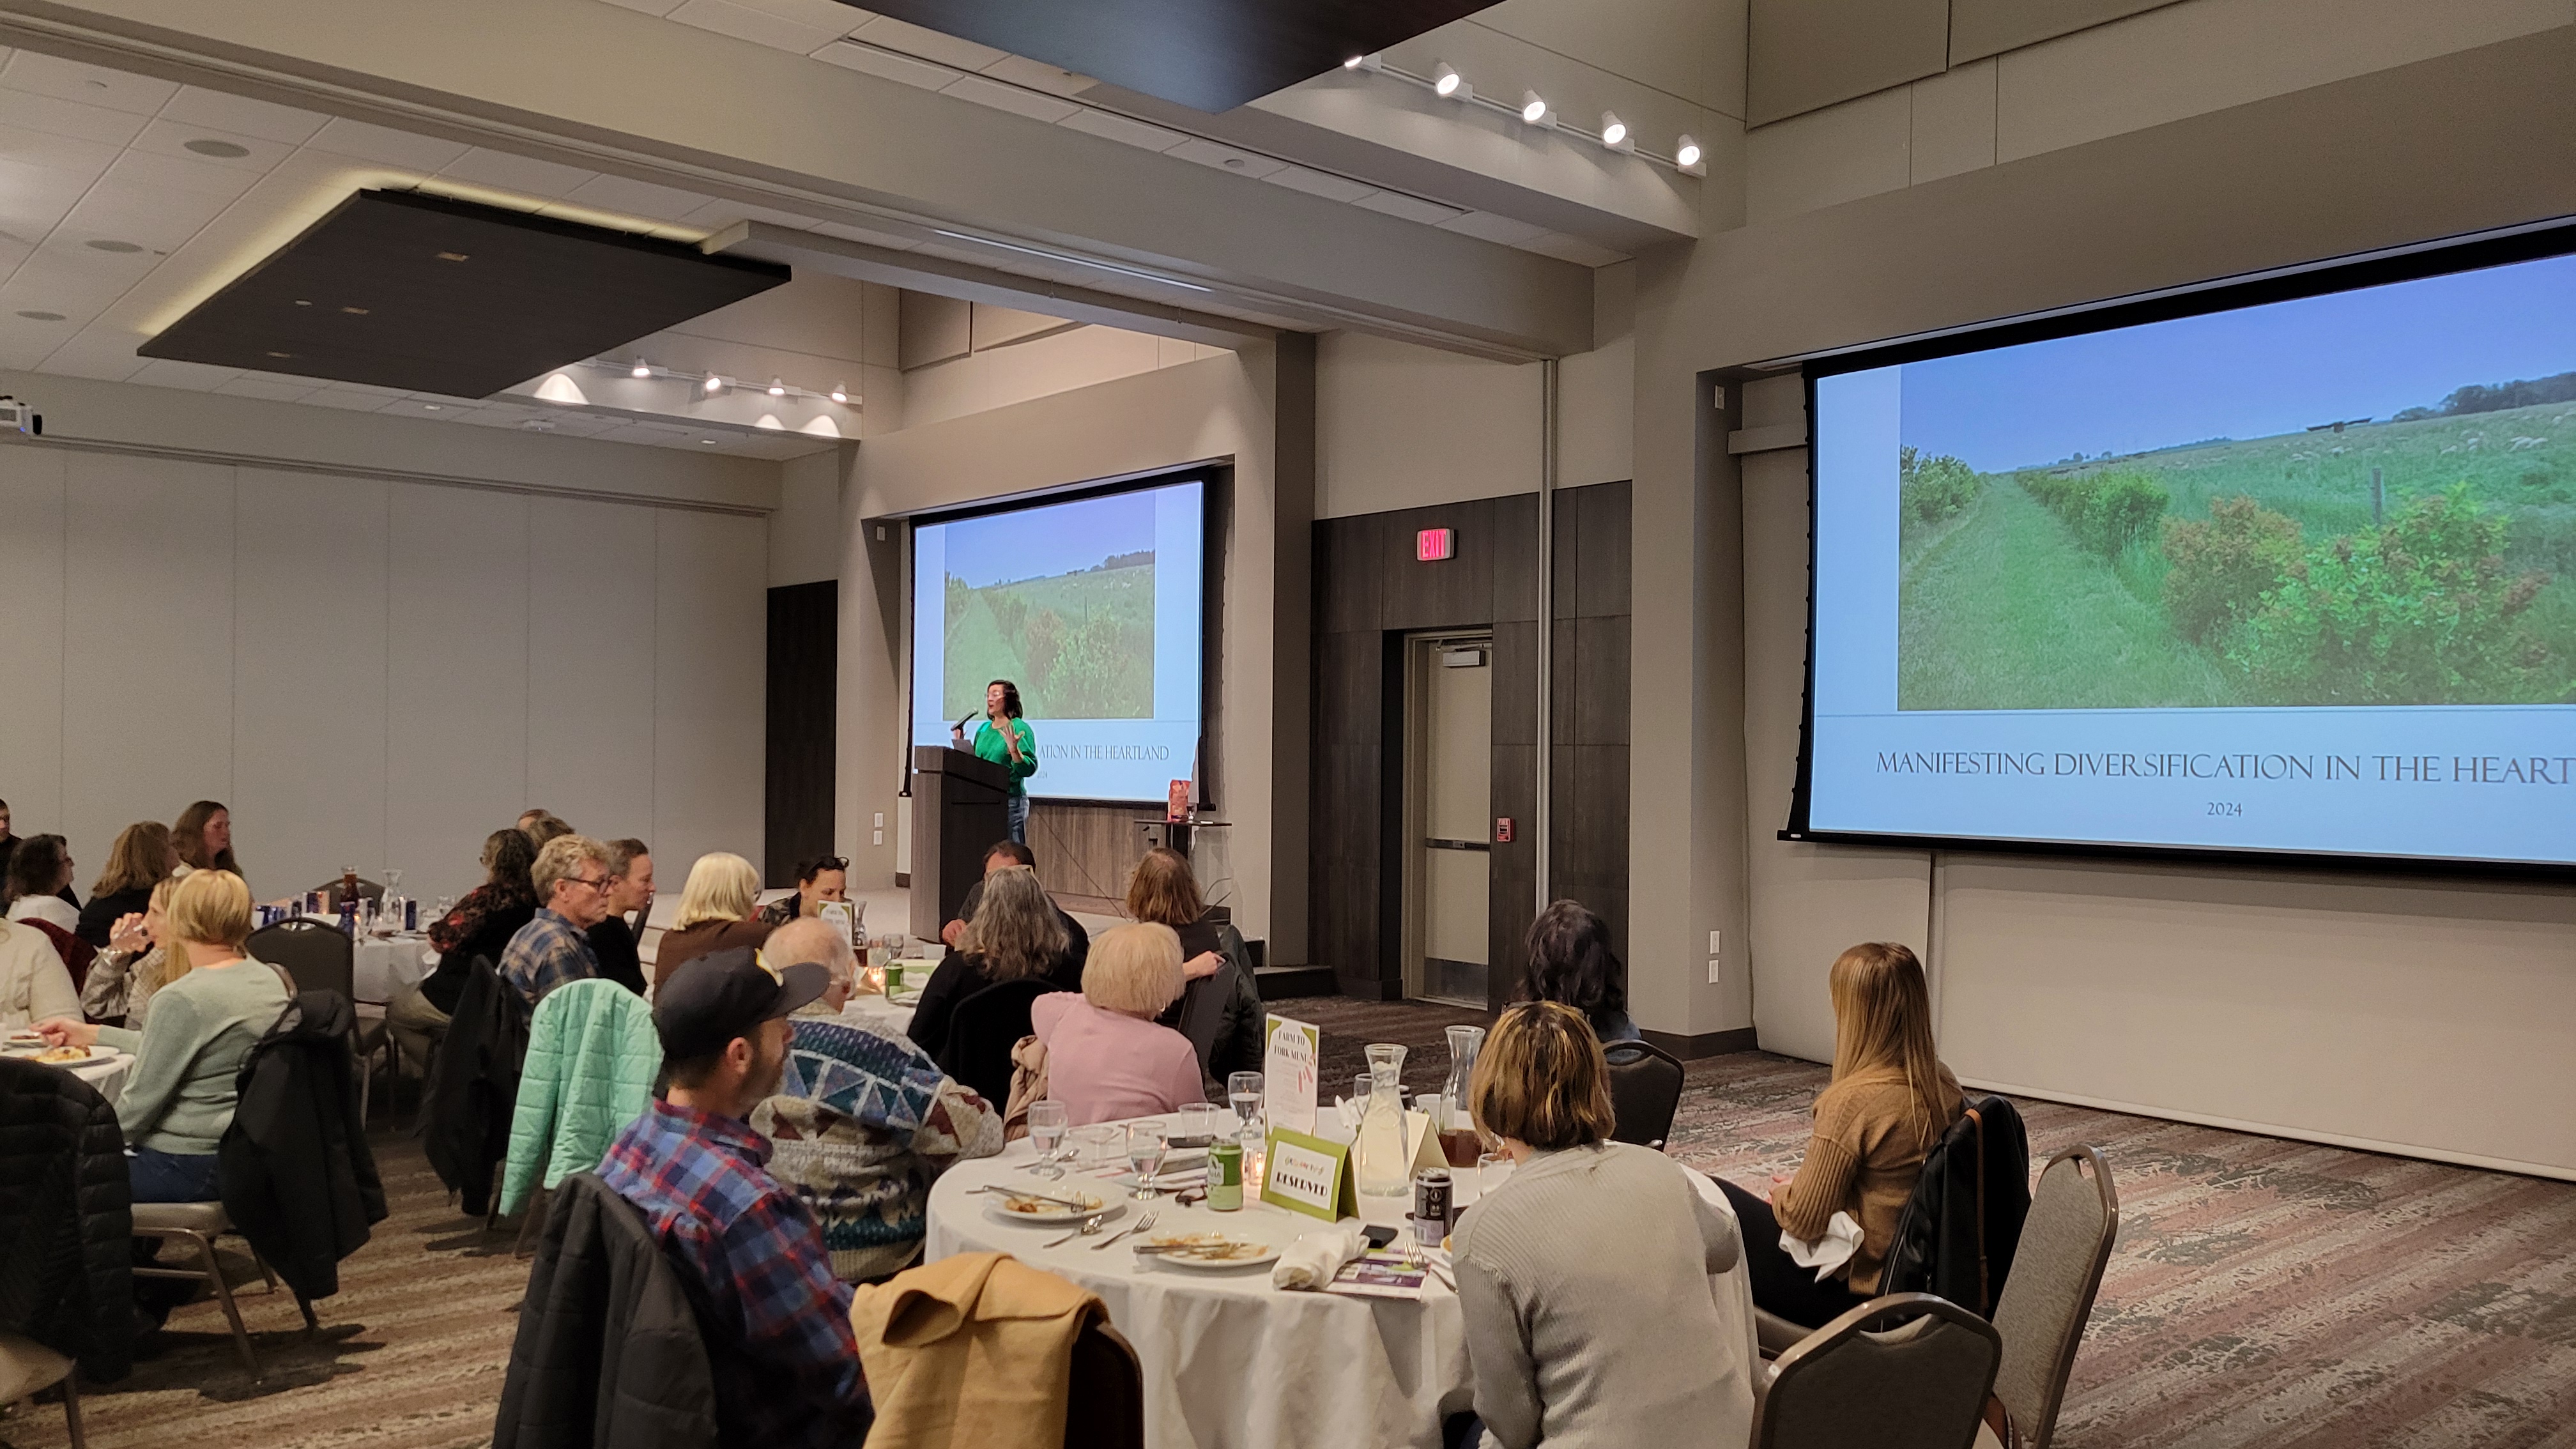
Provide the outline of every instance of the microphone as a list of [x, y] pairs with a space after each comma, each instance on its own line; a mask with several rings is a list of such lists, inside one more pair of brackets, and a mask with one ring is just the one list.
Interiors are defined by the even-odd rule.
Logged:
[[971, 712], [961, 717], [954, 727], [956, 731], [962, 733], [969, 722], [979, 718], [978, 713]]

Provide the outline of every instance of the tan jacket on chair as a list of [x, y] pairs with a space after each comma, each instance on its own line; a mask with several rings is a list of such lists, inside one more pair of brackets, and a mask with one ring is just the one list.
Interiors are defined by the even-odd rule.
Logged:
[[869, 1436], [869, 1449], [1062, 1449], [1072, 1346], [1085, 1324], [1106, 1311], [1096, 1295], [996, 1251], [961, 1255], [903, 1272], [887, 1283], [856, 1289], [851, 1316], [877, 1418]]

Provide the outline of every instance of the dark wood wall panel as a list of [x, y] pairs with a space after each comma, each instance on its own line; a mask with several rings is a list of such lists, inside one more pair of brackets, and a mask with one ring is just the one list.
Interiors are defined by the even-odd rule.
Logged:
[[[1517, 822], [1516, 840], [1491, 849], [1489, 962], [1497, 1003], [1517, 984], [1536, 885], [1537, 495], [1523, 495], [1320, 521], [1314, 526], [1315, 647], [1310, 939], [1315, 961], [1332, 967], [1348, 994], [1390, 997], [1401, 993], [1402, 635], [1421, 630], [1491, 626], [1495, 635], [1492, 813]], [[1555, 781], [1550, 871], [1553, 893], [1582, 900], [1608, 917], [1623, 952], [1626, 938], [1629, 709], [1629, 487], [1619, 483], [1558, 492], [1555, 498], [1555, 615], [1550, 703]], [[1456, 530], [1456, 557], [1432, 564], [1415, 559], [1416, 531], [1439, 526]]]
[[767, 590], [765, 802], [763, 877], [768, 886], [794, 885], [797, 862], [832, 853], [835, 830], [838, 582], [828, 580]]

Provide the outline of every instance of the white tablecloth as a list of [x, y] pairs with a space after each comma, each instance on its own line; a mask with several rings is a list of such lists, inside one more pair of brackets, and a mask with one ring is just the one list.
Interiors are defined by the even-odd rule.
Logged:
[[123, 1087], [130, 1075], [135, 1058], [130, 1053], [116, 1052], [107, 1055], [95, 1056], [89, 1061], [63, 1068], [80, 1078], [100, 1094], [111, 1108], [119, 1104]]
[[[1102, 1297], [1114, 1325], [1133, 1342], [1143, 1366], [1148, 1449], [1352, 1449], [1356, 1446], [1438, 1446], [1443, 1419], [1471, 1406], [1472, 1379], [1458, 1298], [1434, 1281], [1419, 1302], [1275, 1290], [1267, 1268], [1211, 1273], [1136, 1259], [1122, 1243], [1098, 1251], [1083, 1237], [1054, 1249], [1040, 1247], [1068, 1231], [1000, 1221], [970, 1189], [995, 1182], [1043, 1188], [1043, 1180], [1021, 1171], [1035, 1153], [1024, 1140], [995, 1158], [963, 1162], [939, 1177], [928, 1204], [926, 1262], [969, 1251], [999, 1250], [1077, 1283]], [[1148, 1237], [1171, 1231], [1225, 1230], [1286, 1247], [1318, 1221], [1259, 1203], [1226, 1214], [1165, 1199], [1153, 1204], [1130, 1204], [1103, 1234], [1148, 1208], [1160, 1214]], [[1758, 1356], [1748, 1276], [1740, 1266], [1709, 1281], [1731, 1341], [1706, 1344], [1707, 1363], [1739, 1365], [1748, 1425]], [[1065, 1179], [1109, 1196], [1127, 1190], [1078, 1173]], [[1719, 1210], [1731, 1214], [1720, 1191], [1693, 1172]]]
[[841, 1019], [884, 1034], [906, 1036], [915, 1013], [914, 1005], [897, 1005], [880, 994], [852, 995], [845, 1003], [840, 1013]]
[[353, 984], [356, 1000], [370, 1003], [388, 1003], [404, 989], [419, 983], [434, 969], [437, 957], [424, 936], [362, 937], [355, 943], [353, 954]]

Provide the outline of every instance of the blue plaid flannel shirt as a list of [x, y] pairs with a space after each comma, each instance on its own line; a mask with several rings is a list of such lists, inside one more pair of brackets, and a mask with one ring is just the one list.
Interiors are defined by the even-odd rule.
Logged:
[[865, 1426], [866, 1385], [850, 1317], [852, 1289], [833, 1278], [817, 1222], [808, 1209], [765, 1170], [771, 1144], [745, 1122], [657, 1100], [613, 1143], [599, 1172], [602, 1182], [637, 1208], [667, 1252], [693, 1268], [707, 1292], [715, 1332], [735, 1334], [736, 1361], [748, 1359], [777, 1374], [760, 1384], [716, 1384], [720, 1437], [725, 1444], [843, 1446], [856, 1443]]
[[549, 908], [539, 908], [533, 919], [510, 938], [499, 964], [499, 974], [513, 986], [532, 1007], [559, 984], [601, 975], [598, 963], [585, 934], [567, 918]]

